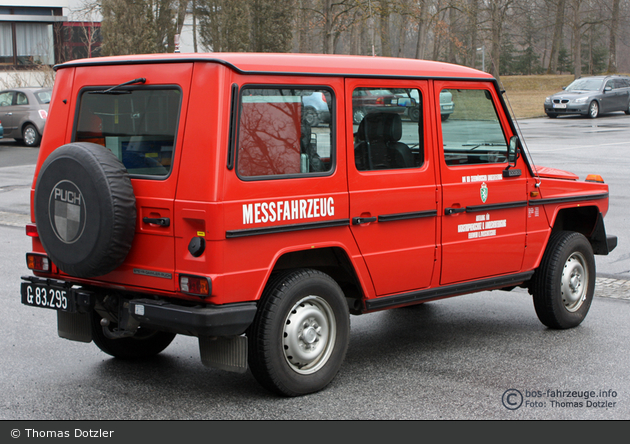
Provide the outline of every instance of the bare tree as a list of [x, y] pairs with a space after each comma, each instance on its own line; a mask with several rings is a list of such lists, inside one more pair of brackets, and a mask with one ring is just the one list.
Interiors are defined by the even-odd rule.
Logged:
[[617, 72], [617, 52], [616, 37], [618, 32], [619, 24], [619, 20], [620, 0], [612, 0], [612, 7], [610, 25], [609, 53], [608, 66], [607, 72], [612, 73]]

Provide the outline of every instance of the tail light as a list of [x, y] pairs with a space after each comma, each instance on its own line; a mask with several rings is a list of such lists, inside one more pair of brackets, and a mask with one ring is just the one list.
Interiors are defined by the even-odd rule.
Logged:
[[36, 225], [32, 223], [26, 225], [26, 235], [30, 237], [38, 237], [38, 233]]
[[384, 98], [382, 97], [378, 97], [376, 100], [376, 104], [383, 105], [384, 103]]
[[46, 120], [47, 116], [47, 111], [45, 110], [38, 110], [40, 117], [44, 120]]
[[44, 272], [50, 272], [50, 262], [47, 256], [38, 254], [31, 253], [27, 253], [26, 258], [27, 266], [30, 270]]
[[180, 291], [189, 294], [199, 296], [208, 296], [211, 294], [211, 290], [212, 286], [209, 278], [205, 277], [186, 275], [180, 275], [179, 281], [180, 287]]

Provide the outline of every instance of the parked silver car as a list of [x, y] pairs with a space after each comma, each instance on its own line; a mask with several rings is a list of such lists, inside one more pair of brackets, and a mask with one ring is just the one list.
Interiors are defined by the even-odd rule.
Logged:
[[545, 98], [544, 109], [548, 117], [554, 118], [562, 114], [577, 114], [586, 115], [591, 118], [595, 118], [602, 114], [617, 111], [623, 111], [630, 115], [630, 77], [615, 75], [599, 76], [580, 78], [574, 81], [561, 92]]
[[25, 146], [34, 147], [39, 146], [48, 114], [48, 110], [52, 92], [52, 88], [15, 88], [0, 92], [0, 119], [3, 125], [5, 138], [12, 138], [23, 142]]

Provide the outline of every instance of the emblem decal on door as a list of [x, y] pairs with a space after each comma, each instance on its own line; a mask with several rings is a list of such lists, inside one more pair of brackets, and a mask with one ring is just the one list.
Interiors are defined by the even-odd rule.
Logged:
[[488, 197], [488, 188], [485, 182], [483, 182], [480, 189], [480, 196], [483, 203], [485, 203]]

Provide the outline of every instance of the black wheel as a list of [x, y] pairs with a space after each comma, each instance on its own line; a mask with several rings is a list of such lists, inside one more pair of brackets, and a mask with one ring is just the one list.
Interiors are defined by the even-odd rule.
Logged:
[[588, 115], [591, 118], [597, 118], [599, 115], [599, 106], [597, 101], [592, 101], [589, 106]]
[[584, 235], [575, 232], [561, 231], [552, 234], [540, 265], [533, 278], [533, 299], [536, 312], [538, 317], [543, 324], [551, 328], [560, 329], [572, 328], [580, 324], [588, 313], [593, 298], [595, 281], [595, 262], [591, 245]]
[[36, 127], [28, 123], [22, 130], [22, 139], [25, 146], [30, 147], [36, 147], [40, 145], [41, 137]]
[[419, 107], [413, 107], [415, 108], [411, 108], [409, 112], [409, 116], [410, 120], [414, 122], [418, 122], [420, 117], [420, 111]]
[[624, 112], [626, 115], [630, 115], [630, 103], [629, 101], [628, 105], [624, 111]]
[[338, 372], [347, 351], [350, 324], [348, 308], [343, 291], [331, 277], [317, 270], [301, 269], [283, 273], [272, 279], [265, 290], [255, 319], [247, 334], [249, 341], [249, 366], [254, 376], [261, 385], [273, 392], [286, 396], [297, 396], [319, 391], [328, 385]]
[[441, 121], [443, 122], [447, 120], [450, 116], [450, 114], [441, 114]]
[[555, 113], [547, 113], [547, 116], [550, 118], [556, 118], [558, 115]]
[[[95, 344], [104, 352], [112, 356], [123, 359], [138, 359], [147, 358], [158, 354], [168, 347], [176, 335], [172, 333], [157, 331], [141, 327], [139, 327], [138, 332], [133, 337], [113, 339], [106, 336], [100, 323], [101, 317], [98, 313], [93, 312], [92, 321], [92, 338]], [[116, 324], [111, 324], [107, 327], [112, 332], [116, 328]]]
[[62, 271], [73, 276], [86, 278], [104, 275], [116, 269], [126, 258], [135, 234], [136, 213], [135, 198], [129, 176], [124, 166], [110, 150], [102, 146], [90, 143], [71, 143], [60, 147], [53, 151], [43, 164], [38, 176], [34, 196], [34, 211], [39, 236], [45, 250], [51, 259]]
[[313, 108], [309, 108], [304, 110], [304, 121], [312, 127], [316, 127], [319, 123], [319, 117], [316, 110], [312, 109]]

